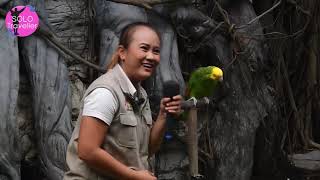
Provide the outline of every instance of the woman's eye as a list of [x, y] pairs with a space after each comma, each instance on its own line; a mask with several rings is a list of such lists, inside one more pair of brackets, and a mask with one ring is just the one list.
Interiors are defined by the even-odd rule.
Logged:
[[156, 54], [160, 54], [160, 50], [158, 49], [156, 49], [152, 51], [154, 52], [152, 53]]
[[145, 51], [149, 50], [148, 49], [146, 46], [142, 46], [141, 49], [143, 49]]

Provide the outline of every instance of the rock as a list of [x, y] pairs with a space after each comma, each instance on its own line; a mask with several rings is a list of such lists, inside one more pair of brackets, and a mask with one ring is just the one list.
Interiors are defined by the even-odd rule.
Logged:
[[72, 64], [72, 65], [68, 67], [69, 71], [69, 75], [70, 79], [78, 79], [76, 78], [86, 79], [88, 75], [87, 76], [88, 72], [88, 68], [82, 64]]
[[70, 83], [68, 74], [68, 70], [63, 57], [54, 49], [47, 44], [43, 39], [35, 36], [30, 36], [22, 39], [22, 49], [25, 65], [27, 67], [33, 94], [32, 95], [34, 124], [40, 161], [40, 168], [47, 177], [45, 178], [52, 180], [62, 179], [64, 172], [66, 169], [65, 159], [67, 146], [73, 129], [71, 118], [71, 96]]
[[1, 179], [6, 180], [20, 180], [20, 146], [18, 133], [18, 124], [16, 112], [17, 106], [17, 102], [19, 86], [19, 60], [18, 43], [17, 38], [10, 35], [7, 30], [4, 23], [5, 23], [3, 19], [0, 19], [0, 58], [1, 62], [0, 71], [0, 103], [1, 101], [0, 110], [0, 175]]
[[[180, 33], [188, 44], [184, 43], [181, 46], [190, 45], [187, 50], [188, 52], [182, 65], [186, 64], [186, 72], [190, 72], [190, 64], [195, 67], [209, 65], [213, 65], [221, 67], [224, 71], [224, 80], [215, 93], [215, 98], [220, 99], [216, 104], [214, 109], [209, 107], [207, 111], [212, 119], [209, 120], [209, 130], [208, 134], [202, 133], [211, 138], [211, 144], [199, 144], [200, 148], [205, 149], [204, 146], [211, 146], [212, 152], [205, 152], [212, 156], [213, 160], [206, 158], [204, 163], [208, 166], [209, 163], [211, 167], [204, 172], [207, 178], [218, 180], [247, 180], [251, 178], [253, 163], [253, 156], [256, 132], [259, 125], [266, 115], [266, 103], [261, 99], [270, 97], [267, 91], [264, 91], [266, 85], [263, 73], [256, 73], [261, 71], [264, 59], [262, 55], [262, 49], [258, 41], [254, 40], [249, 41], [240, 35], [249, 35], [255, 33], [262, 34], [260, 23], [255, 23], [244, 30], [240, 30], [236, 31], [236, 35], [241, 39], [240, 45], [251, 57], [239, 56], [233, 61], [234, 57], [232, 57], [233, 52], [240, 49], [234, 45], [238, 39], [232, 39], [230, 31], [227, 35], [221, 32], [222, 29], [215, 30], [215, 23], [203, 15], [192, 15], [202, 13], [196, 10], [190, 11], [183, 7], [178, 9], [171, 18], [179, 18], [172, 21], [183, 27]], [[256, 16], [251, 4], [246, 1], [237, 1], [236, 6], [224, 6], [229, 16], [231, 24], [240, 25], [248, 22]], [[206, 117], [204, 113], [198, 113], [199, 128]], [[208, 29], [211, 29], [212, 35], [207, 35]], [[184, 25], [183, 19], [189, 19]]]
[[[21, 67], [24, 65], [21, 65], [20, 72], [20, 78], [18, 100], [17, 115], [18, 123], [21, 148], [21, 151], [22, 161], [26, 160], [26, 155], [30, 153], [29, 152], [33, 150], [35, 151], [36, 146], [35, 148], [34, 128], [32, 112], [32, 92], [31, 88], [30, 83], [27, 78], [28, 76], [25, 71], [25, 68]], [[30, 158], [34, 159], [37, 157], [33, 156], [35, 157], [29, 157], [30, 160]]]
[[185, 144], [181, 144], [181, 142], [177, 141], [174, 138], [173, 140], [167, 141], [164, 142], [158, 155], [156, 159], [156, 166], [157, 172], [159, 176], [158, 177], [159, 180], [185, 180], [189, 179], [188, 174], [188, 166], [189, 162]]
[[[245, 180], [250, 179], [254, 160], [253, 156], [256, 132], [259, 125], [266, 115], [266, 105], [261, 100], [261, 96], [265, 97], [269, 97], [268, 93], [264, 91], [266, 85], [263, 73], [256, 73], [261, 71], [259, 68], [263, 65], [262, 50], [258, 41], [253, 40], [247, 43], [241, 43], [241, 47], [247, 48], [247, 52], [251, 53], [250, 59], [243, 60], [239, 57], [235, 60], [236, 62], [225, 70], [225, 74], [224, 83], [222, 83], [221, 91], [220, 95], [225, 95], [225, 98], [219, 103], [214, 117], [210, 122], [211, 137], [213, 142], [214, 156], [214, 161], [217, 169], [213, 174], [216, 180]], [[239, 25], [249, 21], [256, 16], [250, 2], [244, 2], [239, 5], [227, 10], [231, 17], [231, 23]], [[219, 35], [214, 38], [213, 42], [217, 51], [218, 63], [222, 63], [224, 69], [232, 60], [231, 54], [234, 48], [230, 42], [224, 36]], [[262, 33], [259, 24], [252, 24], [244, 34]], [[252, 88], [254, 83], [257, 87]]]
[[78, 79], [74, 79], [76, 80], [73, 80], [71, 85], [72, 99], [72, 120], [75, 121], [77, 120], [79, 113], [81, 101], [85, 92], [86, 89], [84, 84]]
[[[88, 15], [87, 2], [80, 0], [61, 0], [57, 1], [45, 1], [45, 10], [48, 15], [47, 23], [48, 23], [57, 36], [58, 39], [63, 45], [84, 58], [87, 58], [87, 54], [88, 50], [86, 42], [87, 44]], [[67, 63], [73, 64], [78, 62], [70, 61]]]

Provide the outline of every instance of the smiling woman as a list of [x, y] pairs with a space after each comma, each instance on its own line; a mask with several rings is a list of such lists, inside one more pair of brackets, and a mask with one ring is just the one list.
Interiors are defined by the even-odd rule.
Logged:
[[130, 44], [126, 47], [122, 45], [119, 46], [118, 51], [122, 66], [129, 79], [134, 82], [138, 82], [144, 80], [150, 76], [160, 61], [160, 39], [158, 34], [153, 30], [148, 27], [142, 26], [137, 26], [132, 39], [131, 40]]
[[180, 95], [174, 96], [172, 101], [170, 98], [163, 98], [160, 103], [160, 109], [158, 114], [157, 121], [153, 122], [148, 98], [146, 92], [142, 87], [141, 82], [152, 75], [156, 67], [160, 62], [160, 36], [149, 24], [139, 22], [128, 25], [124, 28], [121, 34], [118, 47], [112, 58], [111, 62], [108, 67], [108, 72], [97, 79], [89, 86], [85, 94], [76, 126], [69, 144], [67, 154], [67, 162], [69, 170], [64, 177], [65, 180], [77, 179], [106, 180], [111, 179], [137, 179], [152, 180], [156, 179], [151, 170], [150, 164], [149, 160], [158, 149], [161, 143], [165, 128], [167, 112], [174, 114], [179, 114], [181, 110], [180, 106], [182, 98]]

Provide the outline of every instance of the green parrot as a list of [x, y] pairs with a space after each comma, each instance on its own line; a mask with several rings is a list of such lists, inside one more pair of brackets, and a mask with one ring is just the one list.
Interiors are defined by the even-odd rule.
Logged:
[[188, 82], [186, 97], [189, 98], [193, 99], [194, 98], [198, 99], [204, 97], [208, 97], [212, 96], [216, 87], [218, 83], [219, 82], [223, 81], [223, 72], [220, 68], [213, 66], [208, 66], [206, 67], [201, 67], [192, 72]]
[[[197, 99], [205, 97], [209, 97], [212, 96], [217, 85], [217, 84], [223, 80], [223, 72], [220, 68], [213, 66], [208, 66], [206, 67], [201, 67], [192, 72], [188, 82], [188, 84], [185, 95], [186, 98], [191, 98], [187, 101], [193, 101], [194, 105], [194, 107], [197, 103]], [[178, 119], [182, 120], [186, 120], [188, 116], [188, 112], [182, 112], [178, 118]], [[168, 127], [175, 127], [177, 122], [178, 121], [168, 121]], [[172, 136], [170, 132], [166, 132], [166, 136], [170, 137]]]

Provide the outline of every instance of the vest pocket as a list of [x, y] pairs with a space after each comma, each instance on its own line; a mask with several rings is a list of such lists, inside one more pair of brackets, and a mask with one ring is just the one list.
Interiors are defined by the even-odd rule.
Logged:
[[125, 114], [120, 114], [120, 122], [121, 126], [118, 133], [117, 134], [117, 140], [119, 144], [120, 145], [129, 148], [135, 148], [137, 143], [136, 132], [137, 120], [134, 114], [128, 113], [123, 113]]
[[147, 108], [144, 108], [143, 112], [143, 116], [145, 120], [148, 125], [152, 125], [152, 116], [151, 111], [149, 107], [145, 107]]

